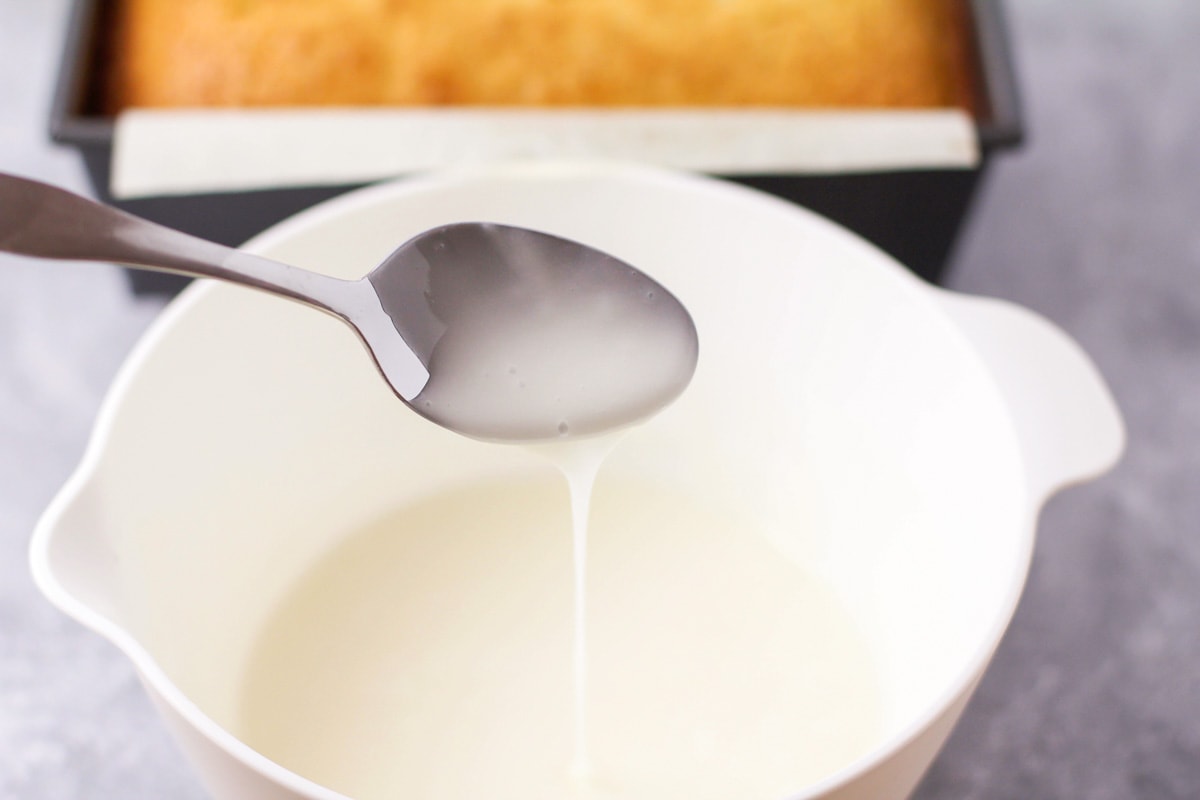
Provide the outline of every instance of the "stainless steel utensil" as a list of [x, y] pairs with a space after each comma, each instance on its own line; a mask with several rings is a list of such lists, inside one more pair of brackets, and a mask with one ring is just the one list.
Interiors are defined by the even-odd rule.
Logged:
[[317, 308], [345, 322], [358, 334], [393, 391], [416, 412], [442, 426], [474, 438], [505, 441], [535, 441], [594, 434], [646, 418], [678, 396], [690, 381], [698, 355], [697, 333], [689, 313], [670, 292], [636, 268], [582, 244], [528, 229], [481, 222], [452, 224], [422, 233], [401, 245], [363, 279], [344, 280], [290, 266], [178, 232], [46, 184], [0, 173], [0, 250], [40, 258], [115, 262], [138, 268], [219, 279], [276, 294]]

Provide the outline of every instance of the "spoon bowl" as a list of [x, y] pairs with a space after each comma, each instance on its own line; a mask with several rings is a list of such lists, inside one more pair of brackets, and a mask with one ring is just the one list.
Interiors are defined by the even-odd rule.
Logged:
[[668, 290], [630, 264], [577, 242], [527, 229], [484, 222], [467, 222], [434, 228], [403, 243], [364, 278], [346, 281], [256, 256], [172, 230], [40, 182], [0, 173], [0, 251], [49, 259], [113, 261], [137, 268], [225, 280], [299, 301], [337, 317], [355, 330], [395, 394], [416, 412], [447, 429], [480, 440], [532, 442], [592, 435], [640, 421], [674, 400], [688, 386], [698, 358], [697, 330], [685, 307]]
[[619, 259], [572, 241], [523, 228], [484, 223], [463, 223], [427, 230], [397, 249], [367, 276], [388, 318], [429, 371], [428, 383], [408, 402], [417, 412], [439, 424], [476, 438], [529, 441], [595, 434], [641, 420], [672, 401], [690, 381], [698, 357], [695, 324], [679, 301], [660, 284]]

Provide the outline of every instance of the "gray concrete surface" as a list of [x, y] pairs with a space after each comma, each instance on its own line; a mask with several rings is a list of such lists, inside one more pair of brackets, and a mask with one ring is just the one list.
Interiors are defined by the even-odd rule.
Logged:
[[[1131, 444], [1122, 465], [1105, 479], [1060, 495], [1044, 511], [1036, 560], [1020, 610], [967, 715], [918, 792], [919, 800], [1189, 800], [1200, 796], [1200, 233], [1200, 7], [1191, 0], [1009, 0], [1032, 134], [1026, 150], [997, 164], [958, 254], [951, 284], [958, 289], [1013, 299], [1042, 312], [1074, 335], [1096, 359], [1127, 415]], [[103, 265], [48, 265], [0, 255], [0, 800], [202, 798], [203, 793], [162, 729], [128, 666], [112, 647], [54, 610], [36, 594], [26, 567], [26, 545], [36, 518], [79, 458], [102, 394], [125, 353], [161, 306], [131, 299], [117, 270]], [[83, 190], [84, 176], [74, 155], [50, 148], [42, 131], [67, 0], [0, 0], [0, 166]]]

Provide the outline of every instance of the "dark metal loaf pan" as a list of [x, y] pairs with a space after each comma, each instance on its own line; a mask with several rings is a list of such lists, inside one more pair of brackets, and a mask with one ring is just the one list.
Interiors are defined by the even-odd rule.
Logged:
[[[998, 0], [960, 0], [966, 4], [972, 38], [974, 90], [979, 103], [975, 118], [980, 151], [979, 165], [970, 169], [904, 169], [838, 174], [767, 174], [724, 176], [803, 205], [860, 233], [928, 280], [938, 282], [943, 278], [947, 260], [983, 175], [997, 152], [1018, 145], [1024, 133], [1010, 45]], [[105, 58], [103, 33], [108, 7], [104, 0], [75, 0], [50, 118], [50, 134], [54, 141], [79, 148], [98, 197], [135, 214], [190, 233], [230, 245], [238, 245], [265, 228], [313, 204], [362, 185], [351, 184], [114, 200], [109, 190], [115, 122], [97, 111], [97, 81]], [[174, 292], [183, 285], [185, 279], [153, 273], [131, 271], [131, 283], [137, 292]]]

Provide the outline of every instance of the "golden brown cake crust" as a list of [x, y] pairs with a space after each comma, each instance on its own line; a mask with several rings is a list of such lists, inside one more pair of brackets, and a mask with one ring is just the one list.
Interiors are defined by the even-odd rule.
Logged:
[[439, 105], [568, 106], [971, 107], [961, 0], [116, 0], [106, 107], [111, 111], [132, 107]]

